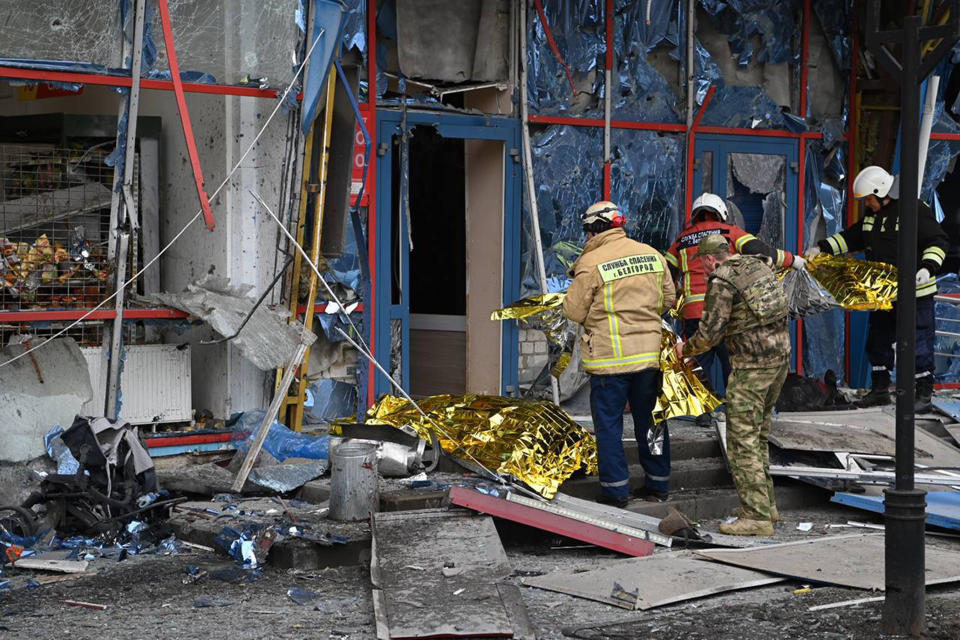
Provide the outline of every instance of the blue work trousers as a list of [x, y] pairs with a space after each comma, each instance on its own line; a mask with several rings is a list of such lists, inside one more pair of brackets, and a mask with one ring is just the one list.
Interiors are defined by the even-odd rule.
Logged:
[[610, 498], [628, 497], [630, 493], [628, 465], [623, 446], [623, 413], [628, 400], [633, 415], [640, 462], [646, 473], [645, 485], [650, 491], [667, 492], [670, 472], [670, 456], [669, 433], [664, 426], [663, 454], [656, 456], [650, 454], [647, 444], [647, 436], [660, 386], [660, 370], [648, 369], [638, 372], [614, 375], [590, 375], [591, 388], [590, 403], [598, 450], [598, 459], [601, 493]]
[[[894, 308], [886, 311], [874, 311], [870, 313], [866, 352], [874, 371], [878, 371], [882, 368], [889, 372], [893, 371], [895, 362], [894, 345], [897, 338], [896, 315], [896, 302]], [[915, 370], [918, 377], [925, 375], [933, 375], [935, 368], [934, 348], [935, 344], [935, 295], [930, 295], [916, 299], [916, 319]]]

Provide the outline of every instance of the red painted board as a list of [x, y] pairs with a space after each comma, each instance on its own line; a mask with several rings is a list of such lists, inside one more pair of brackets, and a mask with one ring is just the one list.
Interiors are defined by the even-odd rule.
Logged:
[[523, 524], [609, 549], [635, 557], [650, 556], [654, 550], [654, 542], [623, 534], [559, 515], [478, 492], [470, 489], [455, 486], [450, 489], [450, 499], [451, 503], [477, 511]]

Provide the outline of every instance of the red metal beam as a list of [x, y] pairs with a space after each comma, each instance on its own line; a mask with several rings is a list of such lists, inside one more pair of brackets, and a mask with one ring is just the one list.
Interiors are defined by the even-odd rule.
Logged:
[[[573, 97], [576, 97], [577, 92], [571, 71], [564, 59], [554, 38], [548, 23], [546, 15], [541, 0], [533, 0], [548, 43], [554, 55], [563, 68], [567, 77]], [[521, 10], [525, 10], [525, 5]]]
[[219, 433], [165, 436], [160, 435], [144, 437], [145, 443], [148, 449], [153, 448], [173, 446], [179, 446], [195, 444], [204, 444], [224, 442], [230, 442], [232, 439], [232, 432]]
[[[595, 118], [585, 118], [569, 116], [543, 115], [529, 114], [529, 122], [536, 124], [553, 124], [573, 126], [580, 126], [604, 128], [604, 120]], [[680, 133], [684, 133], [686, 129], [683, 124], [660, 123], [625, 121], [611, 120], [611, 127], [617, 129], [647, 130]]]
[[[368, 196], [367, 223], [369, 272], [370, 276], [370, 299], [366, 301], [369, 305], [370, 325], [367, 329], [368, 333], [368, 347], [375, 358], [376, 336], [376, 263], [377, 248], [376, 225], [377, 165], [378, 132], [377, 111], [376, 22], [377, 0], [367, 0], [367, 37], [368, 67], [367, 74], [368, 104], [371, 125], [369, 129], [371, 144], [370, 165], [368, 169], [370, 189]], [[366, 403], [368, 407], [374, 403], [375, 367], [370, 365], [368, 369]]]
[[165, 45], [168, 62], [188, 153], [191, 163], [198, 196], [204, 216], [206, 227], [210, 232], [215, 226], [212, 210], [208, 197], [204, 189], [204, 180], [185, 97], [179, 70], [167, 0], [157, 0], [157, 6], [160, 14]]
[[502, 518], [592, 544], [632, 556], [639, 557], [651, 555], [655, 544], [649, 541], [620, 533], [591, 524], [492, 496], [470, 489], [454, 486], [449, 493], [451, 503], [484, 513]]
[[684, 211], [685, 221], [685, 225], [689, 225], [690, 221], [690, 209], [692, 205], [693, 176], [694, 170], [695, 136], [697, 131], [701, 130], [700, 123], [716, 91], [716, 87], [711, 85], [704, 99], [697, 112], [687, 137], [686, 171]]
[[[90, 311], [86, 309], [78, 309], [74, 310], [41, 310], [7, 311], [0, 312], [0, 323], [31, 322], [47, 322], [76, 321]], [[151, 319], [181, 319], [189, 317], [187, 313], [179, 310], [155, 308], [157, 309], [125, 309], [123, 316], [124, 321]], [[83, 321], [92, 321], [115, 320], [117, 311], [110, 309], [100, 309], [87, 316]]]
[[[4, 66], [0, 66], [0, 78], [13, 79], [34, 80], [40, 82], [57, 82], [74, 84], [78, 83], [83, 84], [131, 88], [132, 82], [131, 76], [116, 76], [103, 74], [64, 72]], [[236, 86], [194, 83], [182, 83], [184, 92], [221, 95], [231, 95], [260, 98], [276, 98], [279, 94], [278, 90]], [[141, 89], [173, 91], [174, 86], [172, 81], [149, 79], [143, 78], [140, 83]]]

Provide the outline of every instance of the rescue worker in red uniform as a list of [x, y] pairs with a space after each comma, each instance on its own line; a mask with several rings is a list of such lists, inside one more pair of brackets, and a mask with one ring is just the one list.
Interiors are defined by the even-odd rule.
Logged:
[[[699, 326], [707, 290], [707, 278], [703, 264], [697, 253], [700, 240], [711, 235], [720, 234], [726, 239], [731, 254], [763, 255], [774, 261], [774, 269], [792, 267], [796, 269], [804, 269], [805, 258], [786, 251], [772, 248], [742, 229], [727, 223], [728, 213], [724, 200], [713, 193], [704, 193], [693, 202], [690, 225], [679, 234], [665, 256], [682, 297], [682, 313], [685, 337], [689, 338], [695, 334]], [[709, 374], [715, 360], [719, 360], [725, 386], [729, 377], [731, 368], [725, 343], [721, 342], [710, 350], [696, 356], [696, 361], [702, 369], [705, 377]], [[697, 424], [704, 427], [711, 426], [711, 415], [706, 413], [697, 417]]]

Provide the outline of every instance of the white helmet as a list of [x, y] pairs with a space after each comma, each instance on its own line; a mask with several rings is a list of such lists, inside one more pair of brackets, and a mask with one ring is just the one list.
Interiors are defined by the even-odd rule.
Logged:
[[590, 225], [596, 222], [604, 222], [609, 224], [613, 227], [623, 227], [625, 222], [624, 217], [618, 206], [614, 203], [609, 201], [601, 201], [593, 204], [582, 214], [581, 221], [584, 226]]
[[722, 198], [712, 193], [703, 193], [693, 202], [692, 209], [691, 219], [695, 219], [698, 213], [701, 209], [709, 211], [717, 214], [721, 221], [726, 222], [728, 215], [726, 204]]
[[853, 184], [853, 196], [858, 199], [866, 197], [868, 195], [874, 195], [881, 199], [887, 196], [890, 192], [895, 180], [893, 176], [879, 166], [868, 166], [859, 172], [856, 177]]

